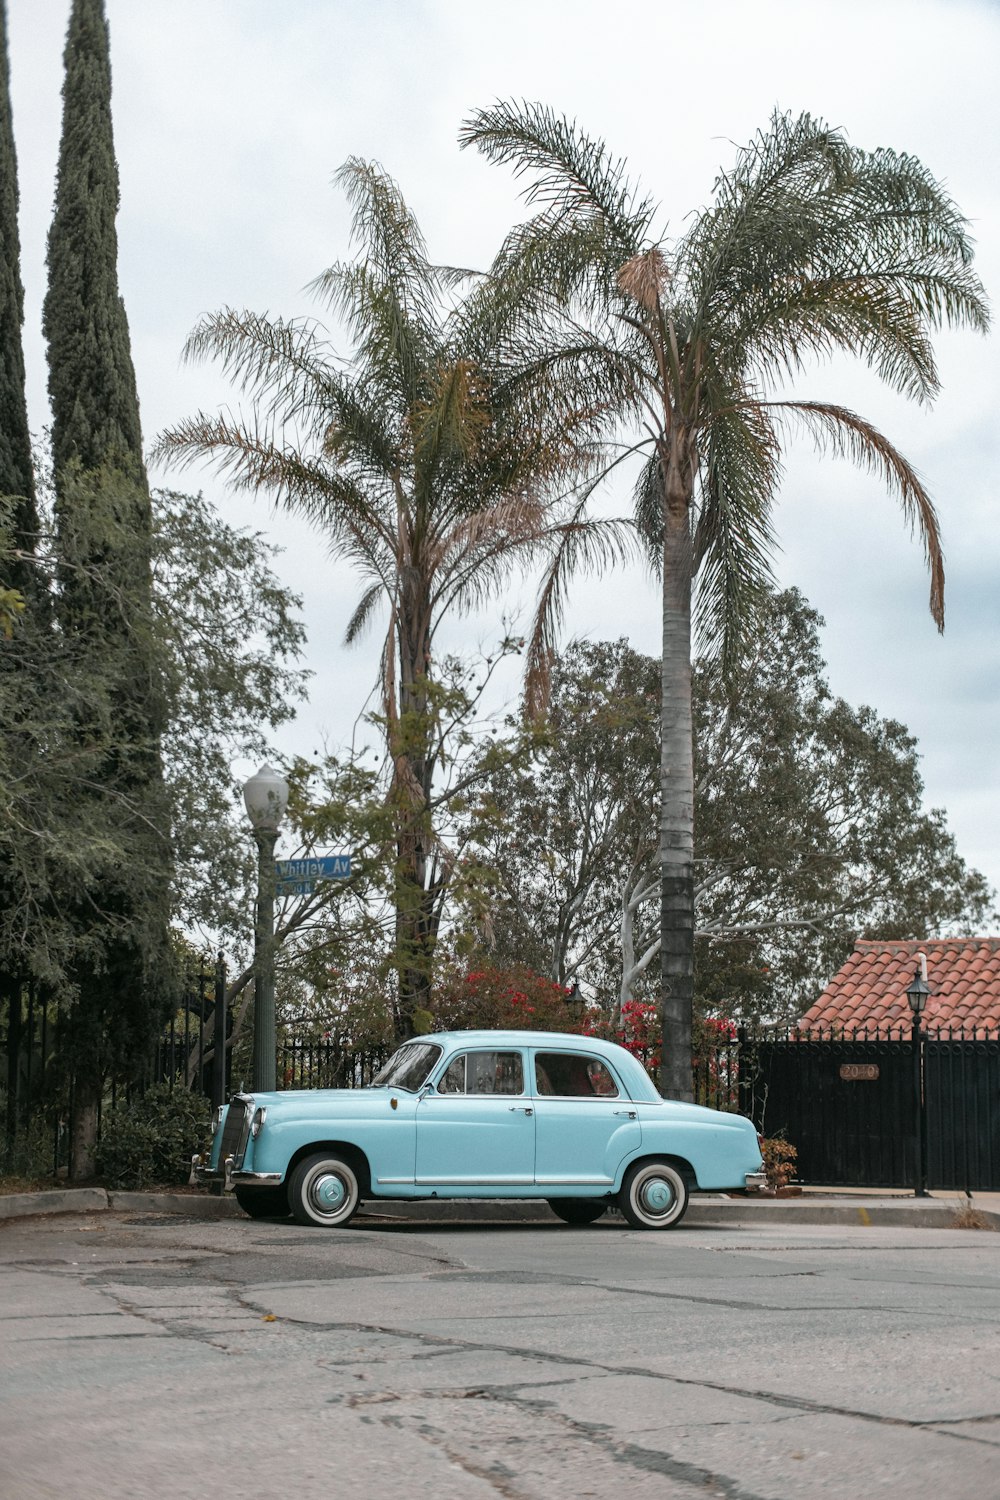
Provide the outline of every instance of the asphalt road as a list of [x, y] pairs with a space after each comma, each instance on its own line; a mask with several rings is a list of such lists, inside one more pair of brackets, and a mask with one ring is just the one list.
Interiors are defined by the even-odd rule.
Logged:
[[200, 1222], [167, 1216], [107, 1212], [0, 1224], [0, 1495], [5, 1500], [200, 1500], [234, 1490], [263, 1498], [434, 1496], [436, 1500], [728, 1497], [900, 1496], [910, 1500], [991, 1500], [1000, 1495], [1000, 1240], [991, 1232], [784, 1225], [637, 1233], [610, 1219], [584, 1231], [549, 1225], [361, 1223], [334, 1233], [237, 1219]]

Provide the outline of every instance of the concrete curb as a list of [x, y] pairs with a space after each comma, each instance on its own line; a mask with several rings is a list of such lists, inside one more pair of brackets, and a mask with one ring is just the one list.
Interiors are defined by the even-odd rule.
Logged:
[[[852, 1227], [953, 1229], [972, 1226], [956, 1223], [963, 1205], [942, 1199], [819, 1199], [815, 1196], [789, 1200], [699, 1197], [693, 1198], [684, 1222], [693, 1227], [725, 1227], [802, 1224]], [[226, 1195], [112, 1191], [93, 1187], [0, 1196], [0, 1221], [40, 1215], [75, 1214], [106, 1211], [155, 1213], [201, 1219], [244, 1218], [234, 1197]], [[379, 1222], [440, 1223], [555, 1223], [554, 1217], [543, 1201], [470, 1200], [413, 1202], [368, 1200], [355, 1221], [375, 1228]], [[1000, 1232], [1000, 1212], [972, 1205], [982, 1228]]]
[[126, 1212], [149, 1212], [171, 1214], [199, 1218], [245, 1217], [233, 1195], [192, 1194], [125, 1191], [113, 1191], [108, 1194], [109, 1209]]
[[108, 1195], [104, 1188], [79, 1188], [6, 1195], [0, 1195], [0, 1220], [39, 1215], [91, 1212], [108, 1209]]
[[[862, 1203], [857, 1201], [817, 1200], [776, 1201], [771, 1199], [751, 1200], [703, 1200], [693, 1199], [684, 1222], [696, 1225], [717, 1225], [732, 1227], [744, 1224], [819, 1224], [845, 1227], [914, 1228], [952, 1229], [973, 1226], [956, 1222], [962, 1209], [956, 1203], [915, 1199], [886, 1201], [872, 1200]], [[985, 1209], [973, 1208], [983, 1227], [1000, 1232], [1000, 1213]]]

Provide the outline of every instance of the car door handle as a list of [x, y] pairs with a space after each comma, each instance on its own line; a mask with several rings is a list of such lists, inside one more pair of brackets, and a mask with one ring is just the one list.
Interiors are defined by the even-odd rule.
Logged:
[[617, 1116], [625, 1116], [630, 1119], [637, 1119], [637, 1112], [633, 1110], [614, 1110], [613, 1113]]
[[516, 1112], [522, 1110], [528, 1116], [533, 1115], [533, 1108], [526, 1106], [509, 1106], [509, 1112]]

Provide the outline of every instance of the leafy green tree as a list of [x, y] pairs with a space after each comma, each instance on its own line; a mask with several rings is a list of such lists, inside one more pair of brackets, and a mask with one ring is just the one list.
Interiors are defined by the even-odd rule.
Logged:
[[300, 665], [306, 636], [298, 611], [302, 601], [283, 584], [276, 571], [279, 550], [260, 533], [227, 524], [203, 497], [158, 490], [153, 492], [151, 626], [161, 664], [166, 719], [162, 742], [164, 777], [171, 813], [175, 910], [179, 920], [209, 948], [222, 942], [238, 950], [246, 935], [247, 915], [252, 909], [257, 867], [240, 794], [231, 770], [235, 762], [262, 762], [274, 754], [270, 733], [291, 720], [307, 691], [309, 673]]
[[[982, 876], [961, 859], [942, 809], [924, 809], [917, 742], [903, 725], [867, 707], [855, 708], [833, 694], [826, 680], [818, 635], [822, 621], [794, 590], [768, 600], [760, 615], [760, 637], [727, 672], [716, 658], [698, 662], [695, 675], [696, 815], [699, 832], [697, 928], [708, 973], [715, 962], [744, 967], [743, 1011], [795, 1018], [846, 958], [856, 938], [919, 938], [981, 932], [994, 922], [993, 894]], [[715, 1006], [725, 1010], [723, 974], [715, 973]]]
[[579, 980], [611, 1010], [628, 998], [657, 955], [642, 929], [655, 865], [658, 776], [655, 732], [657, 716], [656, 664], [630, 650], [624, 642], [574, 643], [553, 662], [550, 699], [547, 715], [520, 726], [510, 720], [508, 743], [488, 748], [482, 781], [473, 787], [468, 816], [467, 842], [470, 855], [489, 871], [489, 900], [468, 914], [482, 950], [501, 968], [524, 962], [563, 986]]
[[777, 115], [716, 181], [713, 200], [673, 242], [656, 235], [654, 204], [636, 193], [621, 162], [567, 120], [538, 104], [499, 103], [468, 121], [461, 138], [530, 180], [526, 195], [538, 211], [510, 234], [493, 271], [512, 311], [506, 325], [515, 364], [557, 372], [645, 432], [646, 464], [637, 488], [637, 514], [663, 585], [661, 848], [661, 965], [666, 1095], [690, 1097], [695, 880], [691, 657], [692, 587], [697, 574], [700, 624], [731, 653], [768, 580], [772, 511], [786, 435], [797, 426], [834, 454], [846, 456], [883, 477], [923, 541], [931, 578], [931, 613], [943, 624], [943, 569], [937, 521], [929, 494], [904, 456], [864, 418], [842, 406], [770, 394], [812, 361], [841, 351], [857, 355], [893, 389], [925, 402], [939, 387], [930, 335], [946, 322], [986, 329], [987, 313], [965, 221], [942, 188], [916, 158], [882, 149], [866, 153], [813, 117]]
[[[338, 174], [352, 207], [358, 260], [333, 265], [315, 286], [346, 327], [354, 347], [349, 363], [336, 358], [316, 325], [227, 309], [205, 320], [188, 339], [187, 355], [217, 357], [249, 396], [254, 410], [247, 419], [199, 414], [163, 435], [157, 453], [185, 463], [208, 457], [244, 491], [263, 492], [321, 528], [333, 555], [352, 563], [363, 587], [347, 631], [348, 643], [358, 639], [381, 605], [388, 622], [381, 655], [382, 710], [392, 778], [389, 794], [395, 815], [394, 908], [399, 1034], [408, 1035], [415, 1010], [426, 1010], [440, 920], [443, 871], [436, 856], [443, 746], [437, 731], [449, 687], [438, 682], [437, 639], [442, 619], [492, 601], [515, 567], [543, 557], [600, 561], [627, 545], [623, 527], [583, 520], [579, 502], [561, 499], [567, 471], [586, 472], [594, 418], [568, 385], [520, 380], [497, 355], [491, 282], [431, 264], [418, 226], [394, 182], [374, 165], [352, 158]], [[550, 629], [562, 602], [557, 576], [552, 574], [539, 608]]]
[[[694, 676], [696, 815], [700, 835], [696, 877], [696, 1009], [714, 1016], [793, 1018], [836, 969], [859, 937], [924, 937], [983, 930], [991, 918], [991, 894], [982, 876], [964, 865], [941, 811], [924, 809], [916, 743], [903, 726], [834, 697], [825, 679], [815, 612], [793, 591], [770, 598], [759, 608], [760, 640], [726, 672], [717, 657], [697, 661]], [[516, 729], [513, 751], [485, 780], [470, 813], [469, 851], [492, 872], [490, 923], [476, 927], [480, 951], [502, 966], [521, 959], [562, 982], [575, 978], [616, 1024], [623, 1007], [656, 997], [659, 924], [656, 919], [659, 662], [634, 653], [624, 642], [575, 644], [554, 663], [551, 711], [542, 725]]]
[[[103, 0], [73, 0], [64, 57], [63, 114], [54, 214], [48, 244], [49, 283], [43, 311], [52, 409], [52, 449], [60, 571], [56, 610], [62, 634], [114, 675], [105, 704], [116, 720], [116, 742], [91, 781], [91, 799], [116, 820], [129, 852], [126, 863], [110, 857], [72, 902], [79, 935], [73, 1020], [77, 1107], [72, 1172], [84, 1176], [90, 1168], [102, 1077], [109, 1067], [123, 1067], [142, 1056], [173, 997], [173, 967], [169, 937], [171, 867], [169, 805], [163, 780], [160, 745], [166, 709], [150, 630], [151, 503], [142, 459], [139, 412], [126, 315], [118, 289], [116, 219], [119, 189], [112, 130], [109, 43]], [[80, 703], [77, 735], [83, 743], [104, 734], [100, 709]]]
[[[252, 904], [254, 861], [232, 763], [271, 755], [268, 732], [291, 718], [309, 676], [298, 663], [305, 639], [296, 596], [282, 585], [273, 568], [276, 549], [255, 533], [230, 527], [200, 496], [154, 493], [152, 592], [146, 615], [132, 617], [132, 631], [150, 639], [159, 665], [166, 715], [162, 746], [174, 850], [172, 911], [206, 945], [241, 943]], [[34, 753], [21, 756], [9, 733], [0, 734], [0, 857], [9, 859], [16, 877], [0, 915], [0, 958], [21, 953], [31, 974], [55, 989], [66, 990], [77, 936], [71, 893], [98, 879], [105, 859], [125, 869], [131, 858], [130, 830], [114, 795], [99, 799], [93, 792], [109, 762], [123, 761], [132, 747], [117, 711], [121, 665], [111, 640], [106, 654], [92, 653], [89, 640], [43, 626], [32, 612], [15, 627], [26, 668], [23, 682], [0, 669], [0, 723], [9, 725], [17, 711]], [[42, 516], [35, 565], [41, 583], [54, 594], [56, 574], [66, 561], [50, 529], [51, 493], [44, 484], [39, 495]], [[85, 740], [78, 731], [84, 714], [90, 731]], [[12, 643], [0, 643], [0, 668]]]

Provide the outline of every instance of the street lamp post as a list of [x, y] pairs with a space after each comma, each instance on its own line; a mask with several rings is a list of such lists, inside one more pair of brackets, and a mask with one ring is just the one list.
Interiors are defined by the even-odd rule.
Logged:
[[258, 852], [258, 872], [254, 940], [254, 997], [253, 1092], [275, 1090], [276, 1084], [274, 909], [276, 892], [275, 847], [278, 829], [287, 805], [289, 792], [287, 781], [266, 763], [243, 787], [244, 798]]
[[926, 1186], [926, 1162], [925, 1157], [926, 1123], [924, 1089], [923, 1085], [921, 1016], [925, 1008], [930, 989], [922, 965], [916, 971], [906, 993], [912, 1014], [912, 1045], [914, 1064], [915, 1148], [914, 1186], [914, 1196], [919, 1197], [929, 1196]]

